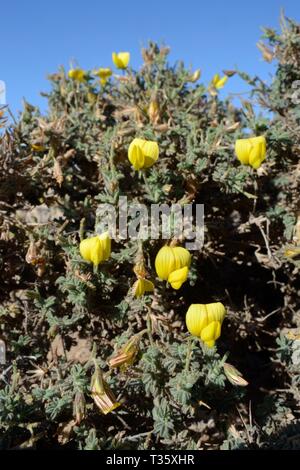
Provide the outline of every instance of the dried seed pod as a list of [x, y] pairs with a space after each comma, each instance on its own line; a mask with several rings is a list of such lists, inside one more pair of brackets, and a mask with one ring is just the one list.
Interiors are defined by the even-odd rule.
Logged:
[[53, 176], [55, 180], [56, 180], [60, 187], [62, 185], [64, 178], [62, 170], [62, 168], [58, 159], [55, 159], [53, 169]]
[[233, 385], [240, 386], [244, 387], [248, 385], [248, 382], [244, 379], [242, 375], [235, 367], [228, 363], [224, 363], [223, 369], [227, 378]]

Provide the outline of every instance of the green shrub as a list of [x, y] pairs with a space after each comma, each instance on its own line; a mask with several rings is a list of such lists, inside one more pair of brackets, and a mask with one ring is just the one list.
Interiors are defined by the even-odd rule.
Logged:
[[[63, 68], [49, 77], [52, 87], [47, 97], [49, 108], [45, 115], [27, 102], [18, 121], [8, 125], [1, 116], [0, 159], [0, 267], [0, 336], [7, 348], [7, 359], [0, 372], [0, 447], [5, 448], [35, 447], [44, 448], [63, 446], [77, 449], [175, 449], [299, 448], [299, 326], [299, 264], [300, 226], [299, 209], [300, 101], [295, 83], [300, 77], [300, 25], [282, 18], [282, 33], [265, 29], [263, 49], [265, 59], [276, 61], [277, 69], [270, 85], [239, 71], [234, 71], [250, 86], [249, 99], [235, 106], [230, 99], [220, 100], [217, 91], [191, 81], [193, 71], [186, 70], [180, 61], [175, 67], [167, 63], [168, 48], [151, 43], [143, 53], [144, 63], [138, 73], [130, 68], [122, 75], [114, 75], [103, 87], [90, 70], [83, 82], [70, 79]], [[177, 291], [156, 278], [154, 263], [157, 252], [165, 243], [161, 240], [113, 240], [111, 257], [95, 269], [80, 256], [79, 241], [94, 234], [101, 221], [96, 215], [100, 203], [111, 203], [117, 208], [120, 196], [127, 196], [129, 203], [200, 203], [205, 205], [205, 237], [203, 249], [193, 251], [189, 280]], [[219, 302], [225, 305], [227, 312], [218, 344], [211, 349], [190, 338], [185, 323], [185, 314], [191, 303]], [[234, 151], [235, 140], [250, 135], [266, 135], [267, 159], [257, 170], [239, 163]], [[161, 154], [153, 166], [140, 174], [133, 169], [127, 158], [128, 147], [135, 137], [157, 141]], [[90, 382], [96, 368], [101, 367], [106, 385], [121, 405], [110, 413], [103, 415], [92, 400]], [[121, 370], [107, 366], [111, 356], [140, 332], [139, 348], [133, 364]], [[136, 278], [133, 268], [142, 259], [155, 287], [154, 292], [135, 299], [131, 290]], [[223, 366], [226, 359], [238, 369], [249, 383], [247, 387], [234, 386], [226, 377]], [[260, 112], [253, 111], [253, 103], [259, 103]]]

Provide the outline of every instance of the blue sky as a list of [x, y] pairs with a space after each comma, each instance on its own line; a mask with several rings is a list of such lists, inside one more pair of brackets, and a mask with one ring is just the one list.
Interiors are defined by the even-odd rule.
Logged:
[[[137, 69], [142, 63], [140, 52], [141, 46], [146, 45], [148, 40], [163, 42], [171, 47], [170, 63], [182, 58], [186, 65], [201, 69], [203, 82], [208, 82], [214, 73], [237, 66], [250, 74], [257, 74], [269, 81], [273, 67], [262, 61], [261, 54], [255, 45], [260, 38], [262, 25], [279, 28], [280, 8], [284, 9], [286, 15], [300, 21], [299, 0], [251, 0], [247, 2], [235, 0], [125, 0], [103, 1], [53, 0], [46, 2], [35, 0], [5, 0], [0, 7], [2, 45], [0, 55], [0, 80], [5, 80], [7, 101], [14, 113], [21, 108], [22, 97], [45, 110], [46, 100], [40, 96], [39, 92], [48, 90], [47, 74], [56, 71], [59, 65], [63, 64], [68, 68], [71, 60], [76, 59], [81, 67], [89, 69], [99, 66], [111, 66], [111, 51], [127, 50], [131, 52], [131, 65]], [[247, 86], [237, 77], [232, 77], [222, 93], [247, 91]]]

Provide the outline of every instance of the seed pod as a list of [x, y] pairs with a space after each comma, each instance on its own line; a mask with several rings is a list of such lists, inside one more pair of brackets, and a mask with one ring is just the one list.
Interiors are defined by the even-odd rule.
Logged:
[[242, 376], [242, 375], [235, 367], [228, 363], [224, 363], [223, 367], [224, 371], [225, 374], [227, 378], [233, 385], [238, 386], [244, 387], [248, 385], [248, 383]]
[[86, 413], [86, 403], [84, 393], [80, 391], [77, 391], [75, 395], [74, 401], [73, 404], [73, 415], [77, 424], [78, 426], [85, 417]]

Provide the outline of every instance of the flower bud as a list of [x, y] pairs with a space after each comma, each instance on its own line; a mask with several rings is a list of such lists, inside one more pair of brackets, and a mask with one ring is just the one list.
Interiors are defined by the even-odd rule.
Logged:
[[199, 80], [199, 79], [201, 75], [201, 71], [202, 70], [198, 69], [188, 78], [188, 82], [194, 83]]
[[86, 403], [84, 395], [84, 393], [80, 391], [77, 391], [75, 395], [74, 401], [73, 404], [73, 415], [76, 423], [78, 426], [85, 417], [86, 413]]
[[178, 290], [182, 285], [187, 280], [189, 271], [187, 266], [184, 266], [184, 267], [174, 271], [170, 273], [169, 278], [168, 276], [168, 281], [172, 287], [176, 290]]
[[240, 386], [244, 387], [248, 385], [248, 383], [242, 376], [242, 375], [235, 367], [228, 363], [224, 363], [223, 367], [224, 371], [225, 374], [227, 378], [233, 385]]
[[139, 347], [140, 337], [139, 335], [135, 335], [118, 351], [111, 357], [108, 363], [111, 368], [120, 367], [124, 369], [133, 364], [139, 351]]
[[91, 379], [91, 394], [93, 399], [95, 403], [102, 413], [106, 415], [121, 405], [117, 401], [113, 393], [104, 379], [101, 371], [98, 365], [95, 366], [95, 371]]

